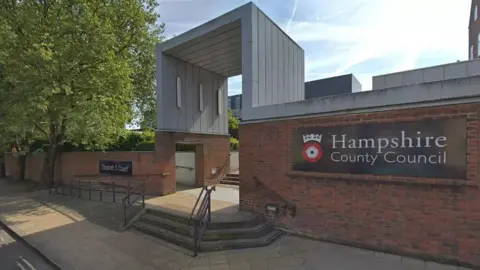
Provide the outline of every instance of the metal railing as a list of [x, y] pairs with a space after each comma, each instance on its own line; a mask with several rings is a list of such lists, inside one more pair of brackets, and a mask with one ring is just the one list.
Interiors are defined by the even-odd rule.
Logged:
[[[57, 181], [57, 183], [50, 185], [49, 190], [49, 194], [58, 194], [66, 196], [75, 196], [81, 199], [95, 200], [92, 195], [98, 194], [98, 200], [104, 201], [104, 193], [111, 193], [112, 197], [111, 198], [112, 202], [116, 202], [118, 194], [127, 194], [131, 191], [131, 187], [130, 182], [127, 182], [127, 185], [118, 184], [113, 181], [103, 181], [81, 180], [77, 180], [73, 181], [65, 182], [61, 181]], [[84, 194], [85, 191], [88, 194]]]
[[255, 181], [257, 186], [261, 186], [268, 190], [272, 193], [279, 199], [284, 202], [284, 205], [282, 206], [283, 210], [283, 214], [285, 215], [287, 214], [287, 210], [290, 209], [291, 213], [291, 216], [294, 217], [296, 216], [296, 204], [286, 199], [280, 194], [275, 190], [270, 187], [256, 177], [255, 176], [253, 177]]
[[[139, 211], [132, 213], [128, 214], [128, 211], [130, 207], [136, 203], [141, 199], [141, 205], [140, 203], [142, 210], [145, 206], [145, 183], [141, 183], [126, 195], [122, 200], [123, 211], [124, 219], [124, 227], [126, 227], [129, 222]], [[136, 194], [138, 194], [138, 196], [133, 199], [131, 197]]]
[[[192, 221], [194, 222], [194, 231], [193, 246], [194, 256], [197, 256], [201, 241], [203, 237], [204, 233], [206, 229], [210, 223], [211, 219], [211, 192], [215, 190], [215, 186], [210, 186], [212, 187], [205, 186], [201, 191], [193, 208], [190, 216], [189, 223], [190, 226]], [[197, 208], [200, 201], [200, 205], [197, 210]]]
[[230, 159], [230, 155], [231, 154], [227, 155], [225, 160], [221, 166], [219, 167], [218, 172], [218, 176], [213, 179], [213, 181], [207, 181], [206, 185], [214, 185], [214, 183], [219, 183], [226, 175], [226, 173], [223, 173], [225, 168], [225, 167]]

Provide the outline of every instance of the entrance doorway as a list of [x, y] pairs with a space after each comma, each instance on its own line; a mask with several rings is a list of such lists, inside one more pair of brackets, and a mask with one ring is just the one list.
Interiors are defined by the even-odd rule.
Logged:
[[204, 171], [203, 156], [203, 144], [185, 143], [179, 142], [181, 143], [176, 143], [175, 160], [176, 174], [175, 172], [176, 190], [179, 191], [196, 188], [200, 186], [199, 180]]

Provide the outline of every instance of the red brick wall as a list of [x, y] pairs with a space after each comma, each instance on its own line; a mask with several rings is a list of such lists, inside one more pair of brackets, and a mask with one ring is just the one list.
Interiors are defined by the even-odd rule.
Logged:
[[[66, 182], [81, 178], [90, 179], [99, 178], [99, 160], [115, 160], [132, 161], [133, 169], [132, 176], [101, 176], [101, 180], [132, 181], [132, 186], [137, 181], [147, 181], [147, 192], [153, 194], [162, 194], [162, 179], [161, 175], [162, 171], [160, 167], [155, 165], [155, 156], [154, 152], [66, 152], [59, 155], [56, 165], [56, 179], [61, 179]], [[27, 161], [25, 177], [35, 181], [39, 181], [44, 160], [44, 153], [38, 153], [36, 154], [31, 154], [27, 157]], [[15, 178], [19, 175], [19, 165], [17, 160], [10, 154], [6, 156], [6, 166], [7, 176]]]
[[[170, 132], [156, 132], [156, 152], [71, 152], [63, 153], [58, 157], [56, 165], [56, 178], [67, 182], [78, 178], [114, 180], [119, 181], [146, 181], [147, 185], [146, 192], [150, 194], [164, 195], [174, 193], [176, 189], [175, 172], [175, 143], [191, 143], [197, 145], [196, 154], [196, 186], [203, 186], [207, 183], [218, 183], [222, 173], [229, 173], [230, 163], [229, 155], [230, 151], [229, 136]], [[132, 161], [133, 167], [133, 176], [99, 176], [99, 160], [119, 160]], [[26, 178], [39, 181], [44, 160], [44, 153], [31, 154], [27, 157]], [[19, 176], [19, 168], [17, 160], [11, 155], [6, 155], [6, 175], [15, 178]], [[211, 168], [217, 168], [217, 174], [211, 174]]]
[[[286, 120], [278, 120], [260, 123], [243, 123], [240, 128], [242, 143], [240, 155], [240, 199], [241, 209], [251, 211], [264, 212], [265, 203], [282, 203], [280, 196], [296, 204], [297, 212], [295, 217], [284, 216], [276, 220], [280, 225], [293, 232], [331, 241], [400, 254], [411, 255], [423, 258], [463, 263], [480, 266], [480, 225], [479, 158], [480, 104], [471, 104], [390, 111]], [[310, 125], [321, 126], [349, 125], [367, 123], [376, 123], [457, 117], [462, 116], [467, 117], [467, 180], [429, 179], [409, 177], [291, 172], [290, 146], [293, 130], [298, 127]], [[257, 179], [266, 186], [256, 184]]]
[[[175, 143], [182, 143], [197, 144], [195, 160], [196, 176], [197, 186], [203, 186], [207, 183], [218, 183], [220, 180], [219, 176], [223, 173], [228, 173], [230, 160], [229, 158], [230, 148], [228, 135], [219, 135], [199, 134], [174, 132], [158, 131], [156, 134], [156, 161], [163, 170], [170, 175], [164, 178], [165, 194], [175, 193]], [[216, 167], [218, 172], [212, 176], [211, 169]]]

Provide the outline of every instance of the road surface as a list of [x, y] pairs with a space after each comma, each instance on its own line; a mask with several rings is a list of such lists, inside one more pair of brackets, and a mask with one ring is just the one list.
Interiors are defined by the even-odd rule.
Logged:
[[27, 246], [22, 242], [17, 240], [7, 232], [0, 227], [0, 268], [3, 270], [53, 270], [53, 268], [42, 259], [39, 255], [34, 252]]

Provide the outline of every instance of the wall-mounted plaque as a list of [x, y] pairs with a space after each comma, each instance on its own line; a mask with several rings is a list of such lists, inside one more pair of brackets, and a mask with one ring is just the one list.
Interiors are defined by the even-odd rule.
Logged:
[[435, 178], [443, 178], [466, 179], [466, 155], [467, 149], [466, 118], [457, 118], [455, 119], [444, 119], [404, 122], [373, 124], [363, 124], [347, 126], [317, 127], [296, 128], [292, 137], [292, 169], [299, 171], [334, 173], [388, 175], [396, 175]]
[[133, 168], [132, 163], [131, 161], [120, 161], [104, 160], [100, 160], [99, 163], [99, 169], [100, 173], [104, 174], [123, 175], [132, 175]]

